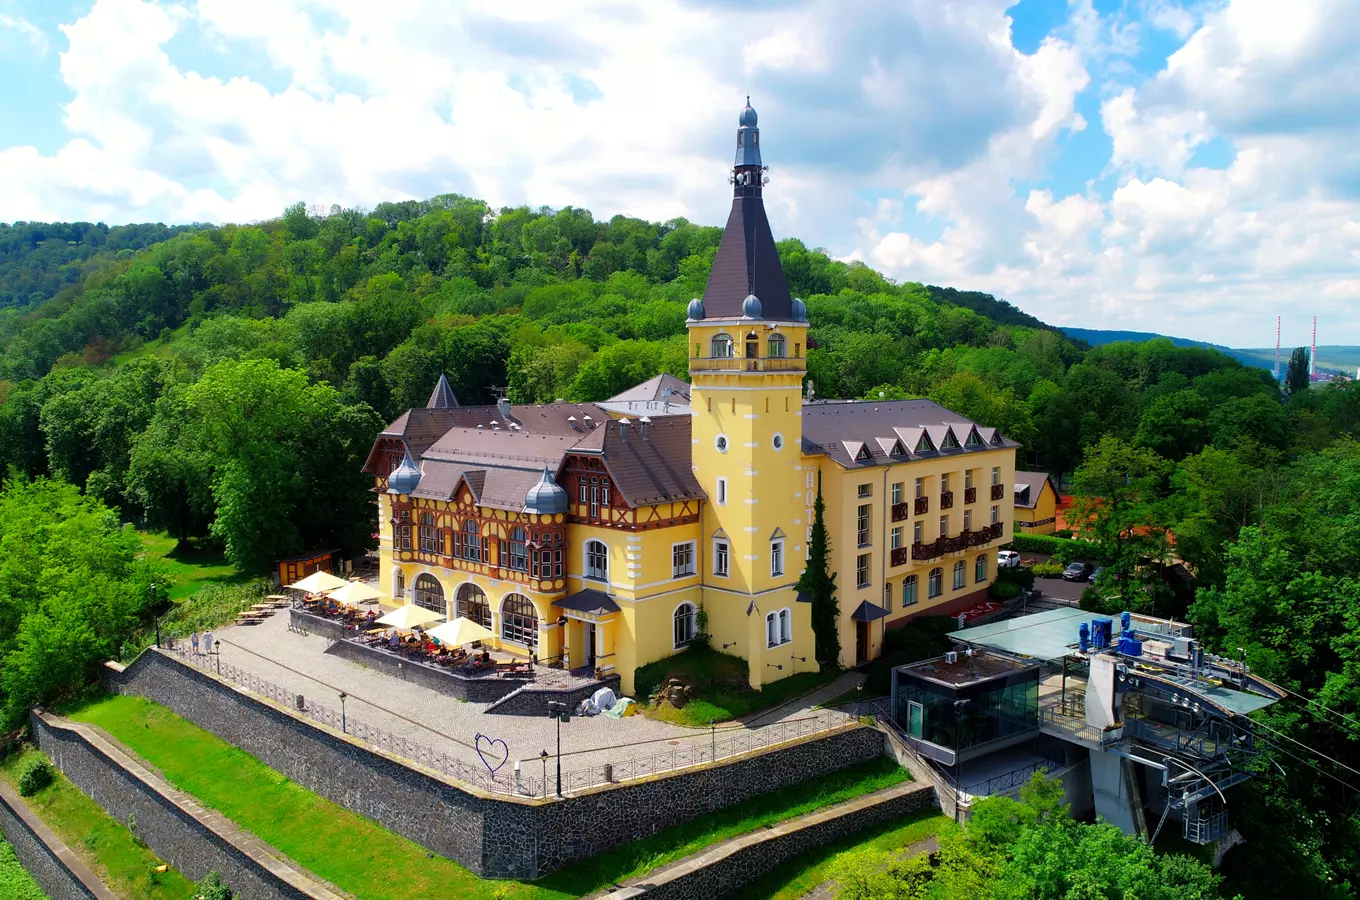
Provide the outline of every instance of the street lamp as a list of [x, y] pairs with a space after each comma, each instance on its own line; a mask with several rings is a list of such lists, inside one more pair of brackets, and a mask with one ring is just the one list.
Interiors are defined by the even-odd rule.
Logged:
[[341, 691], [338, 696], [342, 707], [342, 734], [347, 732], [346, 724], [345, 702], [347, 695], [345, 692]]
[[546, 772], [546, 766], [548, 755], [546, 749], [542, 749], [540, 754], [543, 770], [543, 777], [542, 781], [543, 789], [543, 794], [546, 798], [547, 789]]
[[559, 798], [563, 797], [562, 786], [561, 763], [561, 725], [565, 722], [570, 722], [570, 708], [567, 703], [559, 701], [548, 701], [550, 715], [557, 721], [556, 732], [557, 749], [556, 760], [556, 793]]
[[863, 682], [861, 681], [856, 686], [856, 718], [860, 718], [862, 715], [862, 700]]

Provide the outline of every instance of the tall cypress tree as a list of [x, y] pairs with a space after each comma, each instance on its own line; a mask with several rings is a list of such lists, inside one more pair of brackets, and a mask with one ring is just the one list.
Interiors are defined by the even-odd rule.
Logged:
[[1286, 391], [1291, 395], [1307, 389], [1310, 385], [1309, 370], [1310, 361], [1308, 347], [1299, 347], [1294, 349], [1289, 360], [1285, 380]]
[[840, 646], [838, 626], [838, 604], [835, 598], [836, 573], [829, 573], [829, 551], [827, 531], [824, 522], [825, 506], [821, 490], [821, 478], [819, 473], [808, 559], [807, 564], [796, 586], [797, 590], [808, 595], [812, 603], [811, 617], [815, 640], [815, 657], [822, 666], [839, 666]]

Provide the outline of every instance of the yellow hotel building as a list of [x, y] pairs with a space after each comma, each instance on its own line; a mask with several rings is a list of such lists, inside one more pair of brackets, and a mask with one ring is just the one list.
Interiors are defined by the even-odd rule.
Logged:
[[996, 549], [1011, 533], [1015, 443], [930, 401], [813, 401], [803, 396], [808, 325], [805, 305], [790, 294], [766, 216], [756, 114], [748, 105], [740, 115], [731, 212], [704, 295], [688, 304], [691, 385], [666, 384], [667, 375], [601, 403], [461, 407], [442, 377], [426, 407], [409, 410], [379, 434], [365, 468], [378, 480], [381, 585], [392, 594], [449, 616], [464, 615], [492, 629], [505, 650], [618, 674], [627, 694], [637, 667], [685, 649], [705, 618], [712, 647], [747, 659], [753, 688], [797, 672], [817, 670], [809, 602], [794, 589], [805, 562], [819, 480], [839, 605], [841, 665], [852, 666], [879, 655], [884, 631], [920, 613], [953, 613], [983, 600], [996, 570]]

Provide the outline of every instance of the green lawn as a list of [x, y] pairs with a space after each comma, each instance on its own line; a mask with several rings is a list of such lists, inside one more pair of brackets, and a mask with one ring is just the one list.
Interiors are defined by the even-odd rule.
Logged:
[[249, 579], [230, 564], [220, 551], [201, 549], [190, 544], [180, 542], [166, 533], [137, 532], [142, 540], [144, 556], [159, 561], [171, 580], [170, 599], [180, 603], [207, 585], [241, 583]]
[[167, 779], [325, 879], [366, 900], [404, 900], [440, 896], [494, 900], [574, 898], [647, 871], [723, 839], [907, 780], [908, 775], [887, 758], [781, 791], [665, 831], [573, 865], [536, 883], [487, 881], [401, 837], [310, 792], [240, 750], [143, 698], [119, 696], [98, 699], [70, 712], [73, 718], [100, 726], [160, 770]]
[[0, 896], [8, 900], [47, 900], [38, 885], [20, 863], [10, 845], [0, 837]]
[[[53, 783], [25, 799], [34, 812], [71, 848], [108, 887], [125, 900], [183, 900], [191, 896], [194, 886], [188, 879], [173, 869], [161, 874], [153, 871], [164, 862], [147, 848], [137, 843], [127, 828], [112, 818], [96, 803], [87, 797], [58, 771]], [[17, 775], [28, 756], [41, 755], [37, 750], [12, 754], [0, 764], [0, 772], [17, 791]], [[0, 870], [0, 889], [5, 887], [5, 875]], [[0, 890], [0, 896], [11, 897]]]
[[742, 890], [743, 900], [796, 900], [831, 878], [831, 873], [840, 859], [850, 853], [862, 850], [893, 851], [936, 835], [952, 824], [952, 820], [931, 809], [919, 814], [882, 833], [866, 838], [864, 834], [854, 835], [825, 846], [777, 869]]
[[[637, 674], [639, 709], [647, 716], [680, 725], [702, 727], [745, 717], [783, 704], [808, 693], [844, 674], [839, 671], [807, 672], [797, 673], [765, 685], [759, 692], [749, 688], [747, 664], [745, 660], [704, 646], [698, 646], [640, 668]], [[651, 693], [650, 685], [659, 685], [671, 678], [678, 678], [692, 687], [693, 698], [681, 710], [665, 705], [652, 709], [646, 702], [646, 695]]]

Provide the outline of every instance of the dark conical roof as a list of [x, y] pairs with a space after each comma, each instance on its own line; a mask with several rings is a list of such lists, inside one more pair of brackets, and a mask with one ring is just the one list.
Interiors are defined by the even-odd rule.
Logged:
[[458, 408], [460, 404], [449, 384], [445, 374], [441, 373], [439, 380], [431, 394], [427, 404], [427, 408]]
[[757, 186], [738, 189], [750, 195], [735, 198], [702, 300], [703, 318], [741, 318], [746, 297], [756, 295], [764, 319], [788, 321], [793, 319], [792, 299]]

